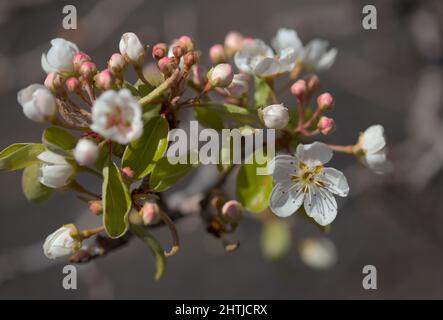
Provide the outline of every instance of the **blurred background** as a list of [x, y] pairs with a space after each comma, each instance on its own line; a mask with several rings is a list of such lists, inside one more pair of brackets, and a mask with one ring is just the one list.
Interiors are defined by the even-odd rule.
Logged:
[[[21, 192], [21, 172], [0, 172], [0, 298], [51, 299], [301, 299], [382, 299], [443, 298], [443, 124], [442, 120], [443, 104], [443, 1], [387, 0], [380, 1], [330, 0], [303, 1], [289, 0], [257, 1], [109, 0], [68, 1], [52, 0], [1, 0], [0, 7], [0, 145], [2, 149], [14, 142], [39, 142], [44, 127], [28, 122], [16, 100], [17, 91], [31, 83], [43, 82], [45, 75], [40, 65], [41, 53], [48, 50], [50, 39], [60, 36], [75, 42], [103, 68], [111, 54], [118, 51], [118, 43], [122, 33], [133, 30], [145, 43], [168, 42], [183, 34], [191, 35], [205, 55], [212, 44], [222, 43], [226, 32], [237, 30], [245, 35], [269, 41], [280, 27], [296, 28], [304, 43], [314, 37], [326, 38], [339, 51], [337, 62], [327, 73], [321, 75], [322, 89], [334, 94], [337, 102], [334, 114], [339, 129], [328, 141], [343, 144], [353, 143], [360, 132], [372, 124], [381, 123], [385, 128], [396, 172], [387, 176], [377, 176], [357, 165], [354, 160], [342, 155], [334, 156], [333, 166], [345, 172], [351, 188], [349, 197], [339, 203], [339, 214], [328, 236], [299, 218], [292, 230], [292, 244], [285, 258], [274, 261], [264, 258], [261, 248], [261, 224], [246, 218], [234, 236], [241, 241], [240, 250], [227, 254], [218, 241], [207, 235], [199, 221], [192, 218], [177, 223], [183, 245], [179, 254], [169, 259], [167, 274], [160, 282], [153, 281], [154, 265], [153, 257], [143, 243], [136, 241], [106, 257], [78, 267], [78, 289], [67, 291], [62, 288], [62, 269], [66, 261], [49, 261], [44, 256], [41, 247], [45, 236], [66, 222], [75, 222], [82, 228], [98, 222], [72, 194], [60, 194], [40, 206], [28, 203]], [[335, 262], [320, 270], [304, 264], [298, 252], [299, 242], [307, 237], [326, 237], [334, 243], [333, 247], [328, 243], [327, 252]], [[201, 185], [215, 177], [213, 168], [204, 168], [182, 184], [175, 196], [176, 201], [195, 193]], [[376, 5], [378, 15], [378, 29], [369, 31], [362, 29], [362, 7], [367, 4]], [[78, 30], [62, 30], [62, 7], [74, 3], [78, 14]], [[377, 268], [378, 290], [364, 290], [362, 268], [370, 264]], [[169, 242], [167, 230], [158, 229], [154, 232], [165, 245]]]

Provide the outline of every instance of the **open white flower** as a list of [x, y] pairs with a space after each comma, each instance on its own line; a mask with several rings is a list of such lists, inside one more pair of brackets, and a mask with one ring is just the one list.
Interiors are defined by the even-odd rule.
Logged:
[[327, 49], [329, 45], [328, 41], [319, 39], [313, 39], [304, 47], [302, 52], [299, 58], [305, 68], [309, 70], [319, 71], [323, 71], [329, 69], [335, 62], [338, 51], [336, 48]]
[[348, 183], [343, 173], [333, 168], [323, 167], [332, 157], [333, 153], [329, 147], [319, 141], [312, 144], [302, 145], [298, 145], [295, 156], [285, 155], [276, 156], [269, 165], [268, 169], [276, 183], [270, 197], [270, 208], [277, 216], [284, 217], [288, 217], [297, 211], [303, 203], [307, 215], [311, 217], [319, 224], [323, 226], [330, 224], [335, 218], [337, 214], [337, 204], [333, 194], [343, 197], [347, 196], [349, 189]]
[[46, 73], [55, 72], [69, 72], [69, 73], [74, 71], [73, 58], [74, 56], [79, 50], [76, 44], [61, 38], [57, 38], [50, 41], [52, 46], [47, 53], [48, 54], [43, 53], [41, 59], [41, 64], [43, 69]]
[[47, 237], [44, 243], [43, 248], [45, 256], [50, 259], [54, 259], [70, 255], [72, 254], [80, 248], [80, 242], [72, 237], [71, 233], [78, 231], [75, 226], [70, 224], [63, 226]]
[[47, 150], [38, 155], [38, 159], [44, 163], [41, 166], [41, 170], [39, 179], [40, 183], [48, 187], [53, 188], [60, 188], [65, 186], [69, 184], [72, 180], [75, 173], [73, 166], [68, 163], [63, 156], [57, 154], [51, 151]]
[[387, 155], [386, 140], [384, 134], [384, 130], [383, 126], [379, 125], [372, 125], [367, 129], [360, 135], [358, 144], [360, 147], [361, 152], [359, 156], [362, 163], [376, 173], [381, 174], [389, 172], [393, 169], [392, 163], [387, 159]]
[[91, 129], [104, 137], [112, 140], [121, 144], [126, 144], [140, 137], [143, 131], [142, 112], [141, 107], [131, 94], [128, 89], [123, 89], [117, 92], [112, 90], [105, 91], [94, 103], [92, 110], [92, 122]]
[[302, 53], [303, 49], [303, 45], [296, 31], [292, 29], [282, 28], [277, 31], [276, 36], [272, 39], [271, 43], [274, 48], [277, 52], [281, 52], [286, 49], [289, 48], [293, 49], [296, 56], [298, 56]]
[[243, 46], [243, 48], [235, 54], [234, 59], [236, 65], [242, 72], [259, 76], [271, 76], [290, 71], [294, 68], [297, 55], [297, 53], [294, 48], [288, 47], [279, 50], [280, 47], [276, 48], [278, 53], [276, 55], [273, 50], [260, 39], [254, 39]]
[[55, 115], [56, 109], [56, 104], [55, 99], [49, 90], [45, 86], [38, 84], [33, 84], [19, 91], [17, 95], [17, 99], [20, 105], [22, 106], [24, 114], [31, 120], [38, 122], [43, 122], [51, 119]]

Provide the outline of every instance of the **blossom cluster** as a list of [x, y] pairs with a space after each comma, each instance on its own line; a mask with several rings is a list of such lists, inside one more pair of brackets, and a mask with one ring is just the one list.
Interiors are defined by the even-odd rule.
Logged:
[[[219, 166], [221, 181], [231, 174], [237, 174], [236, 199], [229, 199], [219, 192], [220, 185], [214, 185], [198, 202], [197, 208], [206, 224], [209, 232], [221, 240], [228, 252], [239, 246], [228, 239], [243, 219], [245, 211], [270, 216], [266, 221], [289, 217], [297, 211], [320, 226], [329, 226], [337, 216], [338, 206], [335, 196], [346, 197], [351, 190], [342, 171], [325, 166], [337, 151], [354, 156], [364, 166], [378, 174], [390, 172], [392, 165], [388, 159], [384, 129], [381, 125], [372, 125], [349, 145], [332, 145], [321, 141], [326, 136], [333, 134], [337, 126], [333, 118], [327, 115], [337, 104], [332, 93], [319, 92], [320, 82], [318, 74], [332, 67], [339, 52], [325, 40], [313, 39], [304, 45], [295, 30], [281, 28], [268, 46], [263, 40], [246, 37], [237, 32], [228, 33], [223, 44], [215, 44], [208, 50], [212, 66], [208, 69], [200, 62], [202, 54], [191, 37], [184, 35], [168, 44], [159, 42], [150, 47], [142, 42], [135, 33], [123, 33], [118, 45], [119, 51], [111, 55], [105, 68], [100, 71], [93, 59], [74, 43], [61, 38], [53, 39], [49, 50], [42, 54], [41, 67], [47, 74], [43, 84], [32, 84], [18, 92], [17, 99], [26, 117], [34, 122], [50, 124], [45, 130], [41, 144], [13, 144], [0, 153], [0, 168], [4, 170], [23, 170], [23, 191], [29, 200], [39, 202], [45, 200], [56, 190], [77, 192], [93, 214], [103, 218], [99, 227], [80, 231], [74, 224], [66, 224], [47, 237], [43, 251], [49, 259], [68, 256], [75, 262], [82, 262], [107, 253], [107, 246], [90, 247], [84, 244], [85, 239], [102, 237], [111, 242], [133, 235], [145, 241], [156, 254], [158, 267], [163, 265], [167, 257], [178, 252], [179, 242], [174, 220], [187, 215], [182, 212], [172, 212], [163, 193], [192, 170], [195, 165], [171, 164], [166, 156], [169, 131], [179, 126], [182, 112], [191, 108], [202, 126], [219, 130], [223, 128], [276, 129], [277, 156], [269, 160], [268, 176], [259, 176], [249, 169], [250, 164]], [[172, 250], [164, 251], [149, 231], [152, 226], [165, 225], [170, 229], [173, 240]], [[78, 182], [78, 174], [92, 174], [102, 180], [102, 190], [98, 193], [89, 190]], [[284, 104], [279, 97], [279, 92], [291, 92], [291, 101]], [[136, 82], [131, 82], [126, 72], [129, 67], [133, 68], [138, 78]], [[277, 91], [277, 80], [288, 78], [288, 84]], [[153, 63], [147, 63], [150, 55]]]

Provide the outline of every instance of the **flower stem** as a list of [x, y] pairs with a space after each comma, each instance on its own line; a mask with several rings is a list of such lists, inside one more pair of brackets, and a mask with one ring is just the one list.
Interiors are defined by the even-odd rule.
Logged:
[[168, 215], [163, 210], [159, 210], [159, 215], [162, 220], [168, 227], [171, 233], [173, 244], [170, 250], [171, 251], [165, 252], [165, 256], [169, 257], [175, 255], [178, 251], [180, 247], [180, 245], [178, 233], [174, 223]]
[[145, 106], [151, 103], [161, 96], [161, 95], [173, 85], [179, 74], [180, 70], [178, 69], [176, 70], [175, 70], [173, 74], [160, 85], [155, 89], [149, 93], [149, 94], [142, 98], [138, 101], [141, 106]]
[[341, 152], [349, 154], [355, 154], [355, 146], [353, 145], [349, 145], [345, 146], [329, 144], [327, 145], [333, 150], [339, 152]]
[[90, 237], [95, 235], [99, 233], [104, 231], [105, 230], [104, 226], [99, 226], [101, 227], [96, 227], [98, 228], [84, 230], [80, 232], [80, 236], [84, 239], [90, 238]]

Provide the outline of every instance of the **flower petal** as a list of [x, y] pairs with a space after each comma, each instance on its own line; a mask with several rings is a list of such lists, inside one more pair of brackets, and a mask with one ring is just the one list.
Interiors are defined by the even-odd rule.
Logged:
[[383, 174], [391, 172], [393, 170], [393, 166], [391, 162], [387, 159], [386, 154], [386, 148], [383, 148], [383, 149], [375, 153], [369, 154], [366, 155], [363, 160], [364, 164], [371, 169], [374, 173], [379, 174]]
[[55, 164], [68, 164], [63, 156], [57, 154], [57, 153], [47, 150], [38, 155], [37, 158], [41, 161], [46, 163]]
[[245, 45], [242, 49], [235, 54], [234, 59], [236, 66], [242, 71], [249, 74], [253, 74], [253, 69], [260, 63], [262, 59], [267, 58], [273, 58], [274, 54], [271, 48], [265, 44], [262, 40], [258, 39], [254, 39], [254, 40]]
[[366, 150], [368, 154], [375, 153], [379, 151], [385, 147], [386, 143], [386, 141], [384, 135], [384, 129], [382, 125], [376, 124], [378, 125], [373, 125], [366, 129], [363, 135], [362, 147]]
[[263, 76], [269, 76], [277, 74], [281, 73], [280, 72], [281, 66], [279, 62], [274, 58], [264, 57], [266, 58], [255, 59], [251, 61], [252, 71], [254, 75]]
[[315, 143], [305, 145], [301, 144], [298, 145], [296, 151], [296, 156], [299, 160], [304, 162], [306, 164], [311, 167], [322, 165], [330, 161], [333, 155], [333, 151], [325, 144], [320, 142], [313, 142]]
[[291, 174], [295, 174], [297, 167], [296, 168], [297, 160], [295, 157], [288, 155], [278, 155], [272, 159], [268, 166], [268, 171], [272, 176], [274, 181], [279, 182], [287, 181], [290, 177]]
[[279, 55], [280, 69], [281, 67], [280, 73], [292, 71], [292, 70], [295, 66], [297, 55], [296, 51], [294, 49], [290, 48], [285, 48], [287, 49], [282, 50]]
[[301, 40], [300, 40], [296, 31], [292, 29], [284, 28], [280, 28], [282, 29], [279, 29], [276, 35], [272, 40], [271, 43], [275, 50], [281, 54], [280, 52], [285, 49], [290, 48], [294, 50], [296, 54], [299, 54], [303, 48]]
[[301, 188], [300, 184], [294, 184], [290, 181], [282, 183], [277, 183], [271, 192], [269, 204], [270, 208], [277, 216], [282, 217], [287, 217], [291, 215], [297, 211], [303, 202], [304, 195]]
[[342, 197], [346, 197], [349, 192], [349, 187], [346, 178], [342, 172], [334, 168], [324, 168], [321, 173], [321, 180], [326, 183], [326, 187], [329, 191]]
[[304, 203], [304, 207], [306, 212], [308, 216], [312, 217], [319, 225], [324, 226], [329, 225], [335, 218], [337, 214], [337, 204], [335, 199], [333, 195], [326, 189], [313, 186], [314, 187], [310, 187], [310, 192], [305, 196]]
[[335, 62], [338, 51], [336, 48], [333, 48], [328, 51], [328, 52], [324, 54], [320, 60], [318, 62], [317, 66], [317, 70], [322, 71], [324, 71], [330, 68]]

